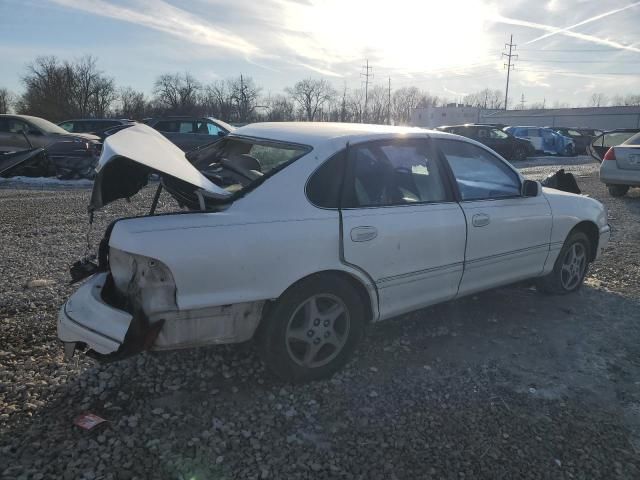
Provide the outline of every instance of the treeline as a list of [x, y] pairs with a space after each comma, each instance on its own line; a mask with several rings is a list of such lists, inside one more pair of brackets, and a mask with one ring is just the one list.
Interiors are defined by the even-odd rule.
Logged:
[[[284, 121], [297, 120], [408, 124], [414, 108], [446, 105], [450, 101], [413, 86], [407, 86], [390, 91], [386, 86], [378, 85], [371, 86], [366, 93], [363, 88], [351, 89], [345, 87], [338, 89], [326, 80], [309, 78], [301, 80], [277, 93], [269, 92], [257, 84], [253, 78], [241, 75], [204, 84], [189, 73], [166, 73], [158, 76], [154, 83], [151, 96], [127, 86], [118, 86], [114, 79], [100, 70], [95, 57], [86, 56], [76, 60], [62, 60], [54, 56], [37, 58], [26, 67], [22, 77], [23, 93], [18, 95], [0, 87], [0, 113], [12, 111], [43, 117], [55, 122], [71, 118], [121, 117], [139, 120], [147, 117], [169, 115], [185, 115], [212, 116], [229, 122], [246, 123], [256, 121]], [[486, 89], [456, 99], [463, 104], [488, 109], [504, 109], [504, 93], [500, 89]], [[640, 95], [615, 96], [610, 99], [600, 93], [594, 93], [586, 102], [587, 106], [624, 105], [640, 105]], [[524, 107], [524, 101], [519, 108], [545, 108], [545, 103], [530, 103]], [[554, 102], [553, 108], [569, 106], [565, 103]]]

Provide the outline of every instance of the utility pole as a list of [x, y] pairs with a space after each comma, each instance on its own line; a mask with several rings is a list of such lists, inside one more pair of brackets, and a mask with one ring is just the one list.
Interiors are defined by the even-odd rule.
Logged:
[[513, 36], [511, 33], [510, 38], [510, 42], [507, 44], [505, 44], [505, 50], [508, 46], [509, 50], [508, 54], [503, 52], [502, 56], [508, 58], [508, 63], [504, 64], [507, 69], [507, 80], [506, 85], [505, 96], [504, 109], [507, 110], [508, 96], [510, 75], [510, 71], [516, 66], [512, 64], [512, 57], [515, 61], [518, 57], [518, 55], [512, 54], [512, 50], [514, 50], [517, 46], [513, 42]]
[[391, 125], [391, 80], [389, 76], [388, 81], [388, 124]]
[[368, 98], [368, 91], [369, 77], [373, 78], [373, 74], [369, 71], [373, 69], [369, 66], [368, 59], [366, 60], [366, 64], [361, 67], [365, 70], [359, 75], [365, 77], [365, 94], [364, 107], [362, 112], [360, 121], [362, 122], [363, 118], [362, 117], [366, 114]]
[[524, 93], [521, 94], [521, 99], [520, 103], [521, 107], [521, 110], [524, 110], [525, 102], [525, 100]]

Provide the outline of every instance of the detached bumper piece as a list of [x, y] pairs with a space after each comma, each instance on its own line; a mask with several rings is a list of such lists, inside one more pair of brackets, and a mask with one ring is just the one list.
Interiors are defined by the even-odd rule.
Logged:
[[107, 304], [102, 297], [102, 291], [109, 281], [108, 273], [101, 273], [94, 276], [78, 289], [61, 309], [58, 316], [57, 330], [59, 339], [64, 343], [65, 357], [72, 356], [77, 344], [86, 344], [90, 350], [87, 354], [101, 361], [116, 361], [150, 348], [153, 344], [163, 324], [162, 320], [151, 325], [141, 316], [136, 316]]

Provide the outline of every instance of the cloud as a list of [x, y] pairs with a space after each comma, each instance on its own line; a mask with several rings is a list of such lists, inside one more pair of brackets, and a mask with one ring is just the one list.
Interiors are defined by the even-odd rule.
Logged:
[[133, 7], [124, 7], [102, 0], [84, 0], [80, 2], [73, 0], [50, 0], [58, 5], [83, 11], [96, 15], [120, 20], [160, 31], [188, 41], [192, 43], [220, 48], [248, 56], [260, 54], [260, 49], [243, 38], [218, 27], [212, 25], [183, 10], [170, 5], [162, 0], [151, 2], [147, 0], [136, 0]]

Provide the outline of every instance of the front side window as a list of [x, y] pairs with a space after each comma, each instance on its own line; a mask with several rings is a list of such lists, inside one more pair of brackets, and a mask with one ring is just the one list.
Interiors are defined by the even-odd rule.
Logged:
[[218, 136], [222, 133], [224, 133], [218, 126], [210, 122], [207, 122], [206, 125], [207, 130], [207, 134], [213, 136]]
[[60, 127], [69, 132], [73, 132], [74, 130], [74, 126], [73, 122], [65, 122], [61, 124], [60, 123]]
[[495, 199], [520, 196], [520, 180], [517, 174], [502, 161], [482, 148], [466, 142], [450, 140], [439, 140], [438, 144], [452, 170], [454, 176], [463, 201]]
[[377, 142], [355, 147], [350, 151], [350, 173], [345, 183], [344, 207], [369, 207], [412, 204], [427, 202], [442, 202], [448, 199], [437, 161], [431, 153], [429, 145], [426, 141], [392, 141], [388, 142]]
[[494, 139], [507, 139], [509, 136], [504, 132], [498, 129], [491, 129], [490, 133], [490, 137]]

